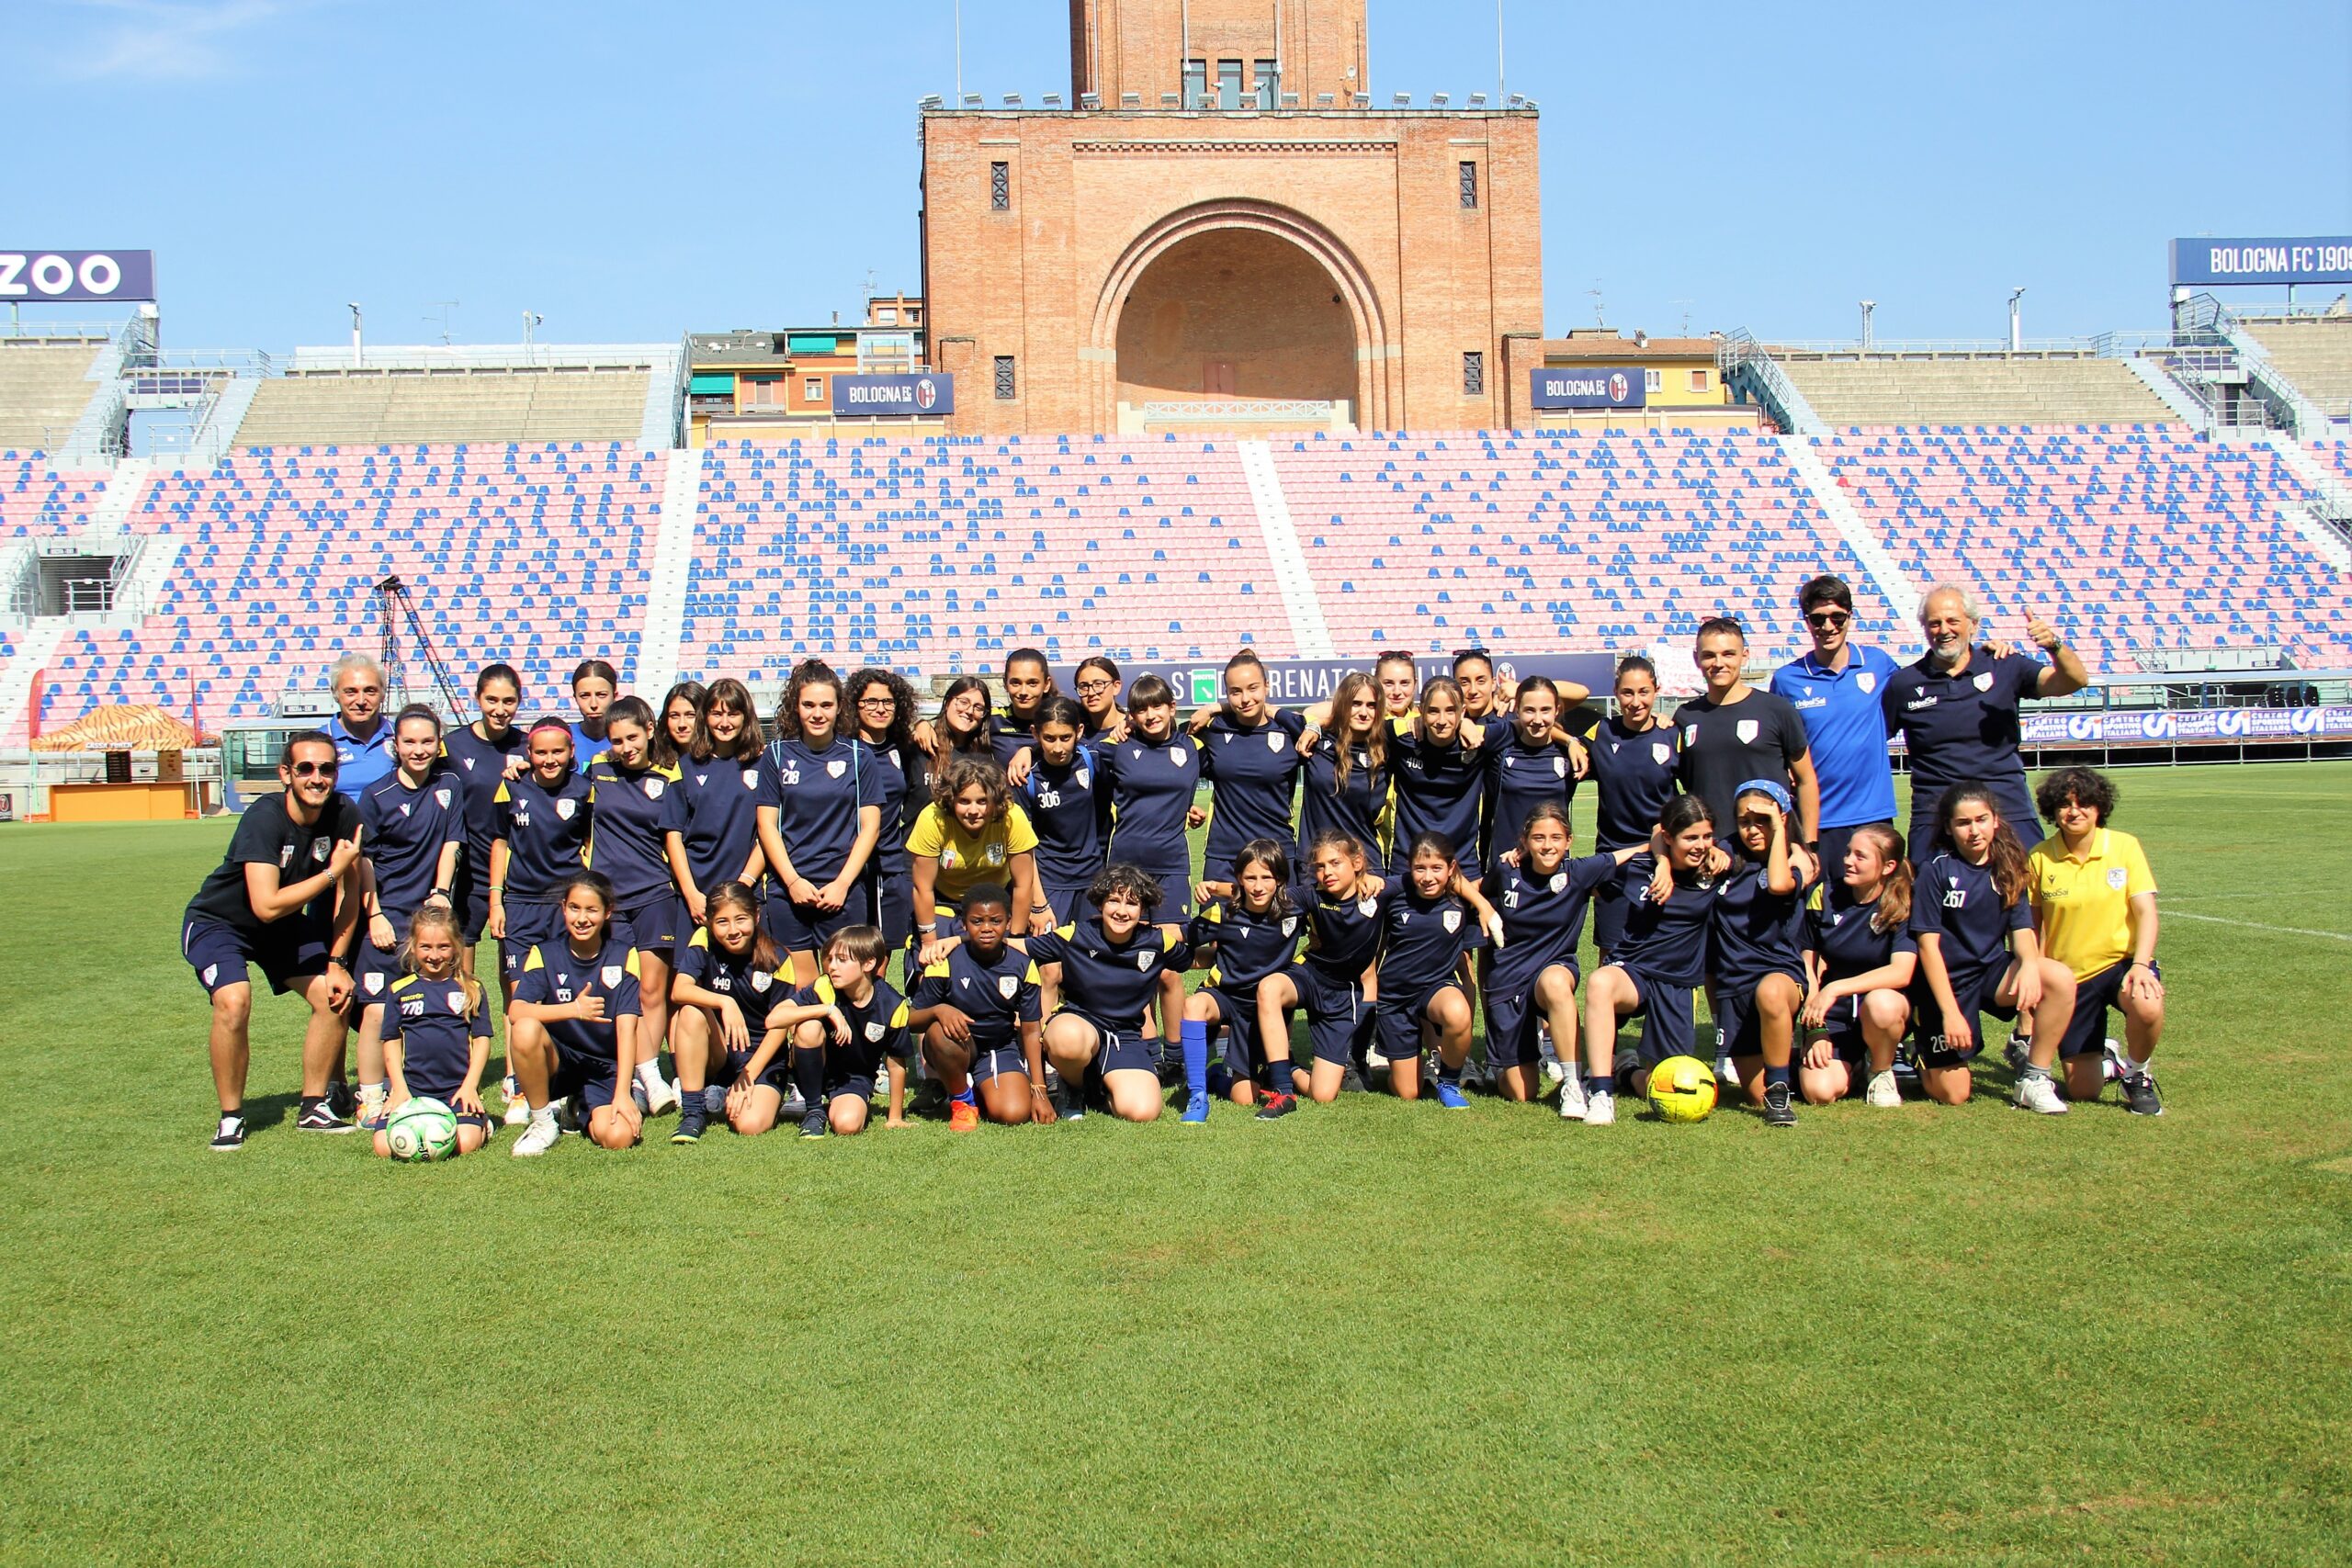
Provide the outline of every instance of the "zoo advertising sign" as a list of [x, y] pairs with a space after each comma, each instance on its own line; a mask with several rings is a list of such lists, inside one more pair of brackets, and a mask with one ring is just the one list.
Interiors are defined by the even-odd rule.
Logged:
[[[1277, 705], [1302, 705], [1328, 698], [1342, 676], [1354, 671], [1372, 674], [1376, 656], [1360, 659], [1326, 660], [1266, 660], [1270, 701]], [[1597, 694], [1607, 694], [1613, 679], [1614, 660], [1606, 654], [1567, 654], [1520, 657], [1496, 652], [1493, 657], [1498, 677], [1510, 682], [1536, 675], [1578, 682]], [[1224, 662], [1143, 661], [1120, 663], [1123, 695], [1142, 674], [1159, 675], [1174, 689], [1180, 707], [1209, 706], [1223, 701]], [[1453, 673], [1451, 656], [1423, 655], [1415, 658], [1418, 682]], [[1058, 688], [1067, 693], [1074, 690], [1075, 665], [1063, 665], [1054, 670]]]
[[836, 417], [918, 416], [952, 414], [956, 410], [953, 376], [943, 372], [908, 375], [838, 375], [831, 378], [832, 412]]
[[1536, 410], [1640, 408], [1645, 406], [1645, 375], [1642, 367], [1536, 367], [1531, 371], [1531, 402]]
[[0, 250], [0, 301], [60, 303], [155, 300], [153, 252], [150, 251]]
[[2175, 239], [2170, 243], [2172, 282], [2177, 285], [2236, 286], [2352, 283], [2352, 236], [2284, 238]]

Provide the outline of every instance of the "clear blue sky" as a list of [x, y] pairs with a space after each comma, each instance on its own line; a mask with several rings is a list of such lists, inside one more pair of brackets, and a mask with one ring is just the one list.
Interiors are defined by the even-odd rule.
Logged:
[[[157, 250], [167, 339], [175, 347], [282, 347], [341, 340], [351, 299], [366, 304], [373, 342], [424, 342], [447, 299], [458, 342], [514, 342], [525, 307], [542, 312], [547, 341], [653, 341], [691, 330], [856, 320], [869, 268], [882, 288], [917, 287], [915, 99], [955, 87], [951, 0], [611, 5], [592, 0], [4, 0], [16, 144], [0, 245]], [[2008, 288], [2022, 283], [2030, 335], [2159, 327], [2172, 235], [2352, 233], [2352, 4], [1970, 3], [1609, 5], [1506, 0], [1510, 86], [1542, 102], [1547, 330], [1590, 323], [1598, 285], [1611, 324], [1658, 331], [1747, 326], [1766, 336], [1851, 336], [1859, 297], [1875, 297], [1882, 337], [1995, 335]], [[1374, 93], [1492, 90], [1496, 46], [1487, 0], [1372, 0]], [[1066, 0], [964, 0], [966, 86], [1035, 94], [1068, 87]]]

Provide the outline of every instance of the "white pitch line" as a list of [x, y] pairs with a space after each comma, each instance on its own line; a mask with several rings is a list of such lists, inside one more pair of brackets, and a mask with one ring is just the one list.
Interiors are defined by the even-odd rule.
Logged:
[[2162, 918], [2181, 919], [2274, 932], [2301, 935], [2341, 942], [2352, 942], [2352, 934], [2303, 928], [2290, 928], [2194, 913], [2175, 908], [2162, 910]]

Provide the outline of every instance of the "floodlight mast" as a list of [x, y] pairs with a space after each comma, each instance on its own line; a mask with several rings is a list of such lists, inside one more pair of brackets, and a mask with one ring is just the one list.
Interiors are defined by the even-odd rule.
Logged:
[[409, 685], [401, 646], [405, 636], [431, 679], [435, 705], [454, 722], [468, 722], [466, 703], [457, 680], [434, 644], [401, 577], [392, 574], [380, 581], [374, 588], [379, 609], [380, 654], [388, 704], [404, 705], [415, 699]]

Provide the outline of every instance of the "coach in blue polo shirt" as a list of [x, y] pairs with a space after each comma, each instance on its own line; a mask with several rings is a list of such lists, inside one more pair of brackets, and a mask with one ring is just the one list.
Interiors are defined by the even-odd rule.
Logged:
[[356, 800], [393, 772], [397, 762], [392, 750], [393, 726], [381, 716], [386, 684], [380, 666], [368, 655], [354, 653], [342, 656], [333, 667], [329, 682], [339, 712], [323, 728], [336, 747], [338, 766], [336, 791]]
[[1799, 604], [1814, 645], [1811, 652], [1780, 668], [1769, 689], [1795, 706], [1803, 722], [1819, 787], [1819, 855], [1825, 886], [1839, 900], [1848, 895], [1840, 873], [1849, 840], [1857, 829], [1871, 824], [1893, 825], [1895, 799], [1881, 694], [1899, 668], [1893, 657], [1879, 648], [1853, 646], [1849, 639], [1854, 611], [1849, 585], [1835, 575], [1819, 575], [1800, 589]]
[[1883, 687], [1882, 699], [1886, 732], [1904, 736], [1912, 771], [1909, 852], [1916, 865], [1932, 852], [1937, 806], [1945, 791], [1957, 783], [1977, 781], [1990, 785], [2005, 819], [2023, 843], [2036, 843], [2042, 835], [2019, 752], [2019, 705], [2025, 699], [2060, 697], [2081, 690], [2090, 680], [2084, 665], [2051, 624], [2038, 615], [2028, 623], [2027, 637], [2052, 657], [2047, 665], [2023, 653], [2001, 654], [1977, 641], [1981, 616], [1971, 593], [1957, 583], [1933, 586], [1921, 600], [1918, 618], [1928, 646], [1922, 659], [1897, 671]]

